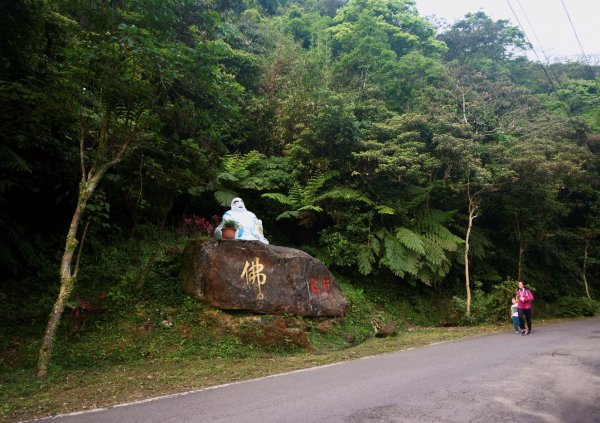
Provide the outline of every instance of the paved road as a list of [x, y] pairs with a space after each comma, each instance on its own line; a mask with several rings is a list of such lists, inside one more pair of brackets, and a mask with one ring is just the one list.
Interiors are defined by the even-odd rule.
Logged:
[[302, 422], [542, 422], [556, 423], [600, 422], [600, 318], [538, 327], [533, 335], [524, 337], [510, 332], [465, 339], [267, 378], [227, 385], [206, 390], [86, 413], [52, 418], [51, 422], [162, 422], [241, 422], [245, 423]]

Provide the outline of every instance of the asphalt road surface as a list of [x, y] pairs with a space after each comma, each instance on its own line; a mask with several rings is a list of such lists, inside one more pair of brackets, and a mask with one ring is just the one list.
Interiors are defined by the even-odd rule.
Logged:
[[94, 411], [45, 419], [54, 422], [144, 422], [241, 422], [245, 423], [300, 422], [546, 422], [554, 423], [600, 422], [600, 318], [537, 327], [531, 336], [521, 336], [508, 332], [464, 339], [275, 376]]

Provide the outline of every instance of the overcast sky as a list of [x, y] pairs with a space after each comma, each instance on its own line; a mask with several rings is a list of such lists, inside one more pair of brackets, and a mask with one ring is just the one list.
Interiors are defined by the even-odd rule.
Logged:
[[[433, 15], [444, 19], [450, 24], [462, 18], [467, 13], [482, 10], [495, 20], [502, 19], [510, 19], [515, 26], [519, 26], [509, 5], [509, 1], [530, 41], [534, 46], [540, 59], [545, 62], [547, 56], [551, 61], [555, 59], [582, 55], [582, 50], [577, 42], [576, 33], [590, 62], [594, 64], [600, 64], [600, 0], [415, 0], [416, 6], [421, 16], [427, 17]], [[527, 56], [535, 60], [534, 54], [530, 52]], [[574, 31], [569, 21], [569, 15], [575, 29]]]

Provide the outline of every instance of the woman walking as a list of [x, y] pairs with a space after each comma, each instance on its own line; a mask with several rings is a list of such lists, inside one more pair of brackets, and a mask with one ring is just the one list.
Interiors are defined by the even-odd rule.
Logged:
[[[518, 304], [518, 311], [520, 327], [522, 335], [531, 335], [532, 323], [531, 319], [532, 305], [531, 303], [534, 299], [532, 292], [526, 287], [525, 281], [519, 281], [518, 284], [517, 294]], [[527, 324], [527, 332], [525, 329], [525, 320]]]

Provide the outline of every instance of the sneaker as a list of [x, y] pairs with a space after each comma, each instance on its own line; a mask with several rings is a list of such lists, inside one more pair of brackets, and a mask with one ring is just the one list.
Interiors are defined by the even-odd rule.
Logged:
[[524, 330], [522, 330], [521, 333], [522, 336], [525, 336], [526, 335], [526, 331]]
[[527, 331], [526, 334], [527, 335], [531, 335], [531, 331]]
[[519, 332], [517, 331], [513, 332], [516, 334], [519, 334]]

